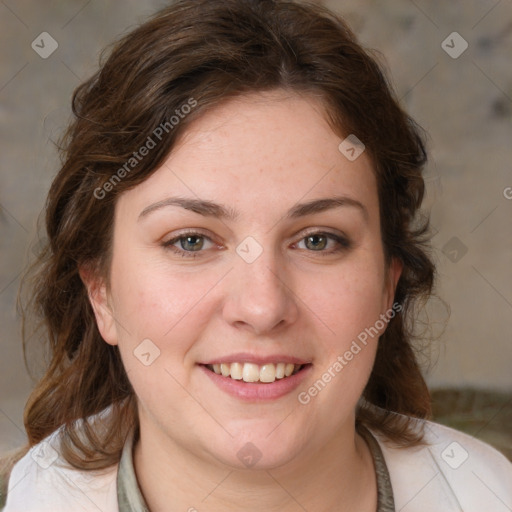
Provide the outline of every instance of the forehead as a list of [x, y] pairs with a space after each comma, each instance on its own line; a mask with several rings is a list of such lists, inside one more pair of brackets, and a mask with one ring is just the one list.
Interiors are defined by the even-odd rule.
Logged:
[[192, 123], [173, 149], [164, 164], [144, 182], [120, 197], [119, 206], [124, 209], [127, 203], [140, 211], [151, 201], [163, 200], [170, 194], [214, 200], [231, 205], [238, 211], [258, 210], [261, 214], [268, 209], [286, 209], [297, 203], [331, 195], [349, 195], [365, 203], [369, 210], [375, 209], [377, 200], [376, 183], [371, 161], [365, 152], [352, 162], [338, 149], [343, 137], [334, 132], [328, 122], [324, 104], [320, 99], [311, 95], [301, 95], [285, 91], [272, 91], [246, 95], [229, 100], [207, 112]]

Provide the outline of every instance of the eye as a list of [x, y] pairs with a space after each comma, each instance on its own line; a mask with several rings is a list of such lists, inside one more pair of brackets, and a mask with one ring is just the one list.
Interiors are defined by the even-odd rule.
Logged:
[[[315, 231], [307, 234], [295, 245], [297, 248], [306, 250], [310, 252], [316, 252], [326, 256], [332, 254], [340, 252], [351, 247], [351, 243], [347, 237], [338, 234], [320, 231]], [[202, 252], [215, 247], [215, 243], [209, 237], [202, 233], [195, 231], [191, 231], [182, 233], [161, 244], [166, 250], [170, 250], [183, 257], [190, 257], [194, 258], [200, 256]]]
[[212, 248], [214, 244], [210, 238], [203, 234], [198, 232], [186, 232], [163, 243], [163, 247], [172, 251], [184, 257], [197, 257], [203, 250]]
[[351, 244], [349, 240], [345, 237], [337, 234], [319, 231], [309, 233], [296, 244], [298, 248], [307, 250], [314, 252], [324, 253], [326, 255], [336, 253], [350, 248]]

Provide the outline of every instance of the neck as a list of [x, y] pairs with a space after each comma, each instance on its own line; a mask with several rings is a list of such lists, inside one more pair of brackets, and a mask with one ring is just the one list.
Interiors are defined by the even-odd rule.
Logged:
[[293, 461], [282, 466], [270, 469], [239, 469], [224, 465], [209, 464], [172, 440], [158, 429], [142, 428], [140, 438], [134, 449], [134, 466], [140, 488], [151, 512], [168, 511], [171, 503], [173, 510], [223, 512], [243, 510], [247, 512], [292, 512], [308, 510], [323, 511], [376, 511], [376, 478], [371, 454], [366, 444], [353, 427], [349, 430], [345, 429], [318, 450], [304, 449]]

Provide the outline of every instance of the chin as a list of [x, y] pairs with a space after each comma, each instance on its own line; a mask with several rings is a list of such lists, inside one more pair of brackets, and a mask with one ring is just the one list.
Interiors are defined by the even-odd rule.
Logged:
[[300, 451], [284, 447], [278, 453], [273, 449], [266, 448], [260, 449], [254, 443], [248, 442], [240, 446], [231, 457], [215, 458], [233, 469], [240, 470], [263, 471], [276, 469], [289, 463], [297, 456]]
[[212, 457], [218, 462], [235, 469], [267, 470], [274, 469], [287, 464], [300, 454], [303, 447], [293, 440], [293, 436], [286, 432], [271, 431], [278, 426], [278, 422], [266, 423], [266, 428], [259, 430], [246, 427], [241, 435], [230, 437], [225, 436], [222, 442], [212, 449], [211, 439], [205, 445]]

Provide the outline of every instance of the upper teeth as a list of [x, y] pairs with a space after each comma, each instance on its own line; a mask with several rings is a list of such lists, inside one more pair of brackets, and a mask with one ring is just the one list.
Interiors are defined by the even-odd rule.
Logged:
[[217, 374], [221, 374], [226, 377], [230, 377], [236, 380], [242, 380], [246, 382], [259, 382], [269, 383], [273, 382], [277, 379], [288, 377], [300, 369], [302, 365], [296, 365], [292, 363], [279, 363], [275, 364], [271, 363], [260, 366], [252, 363], [236, 363], [225, 363], [209, 365], [207, 366]]

